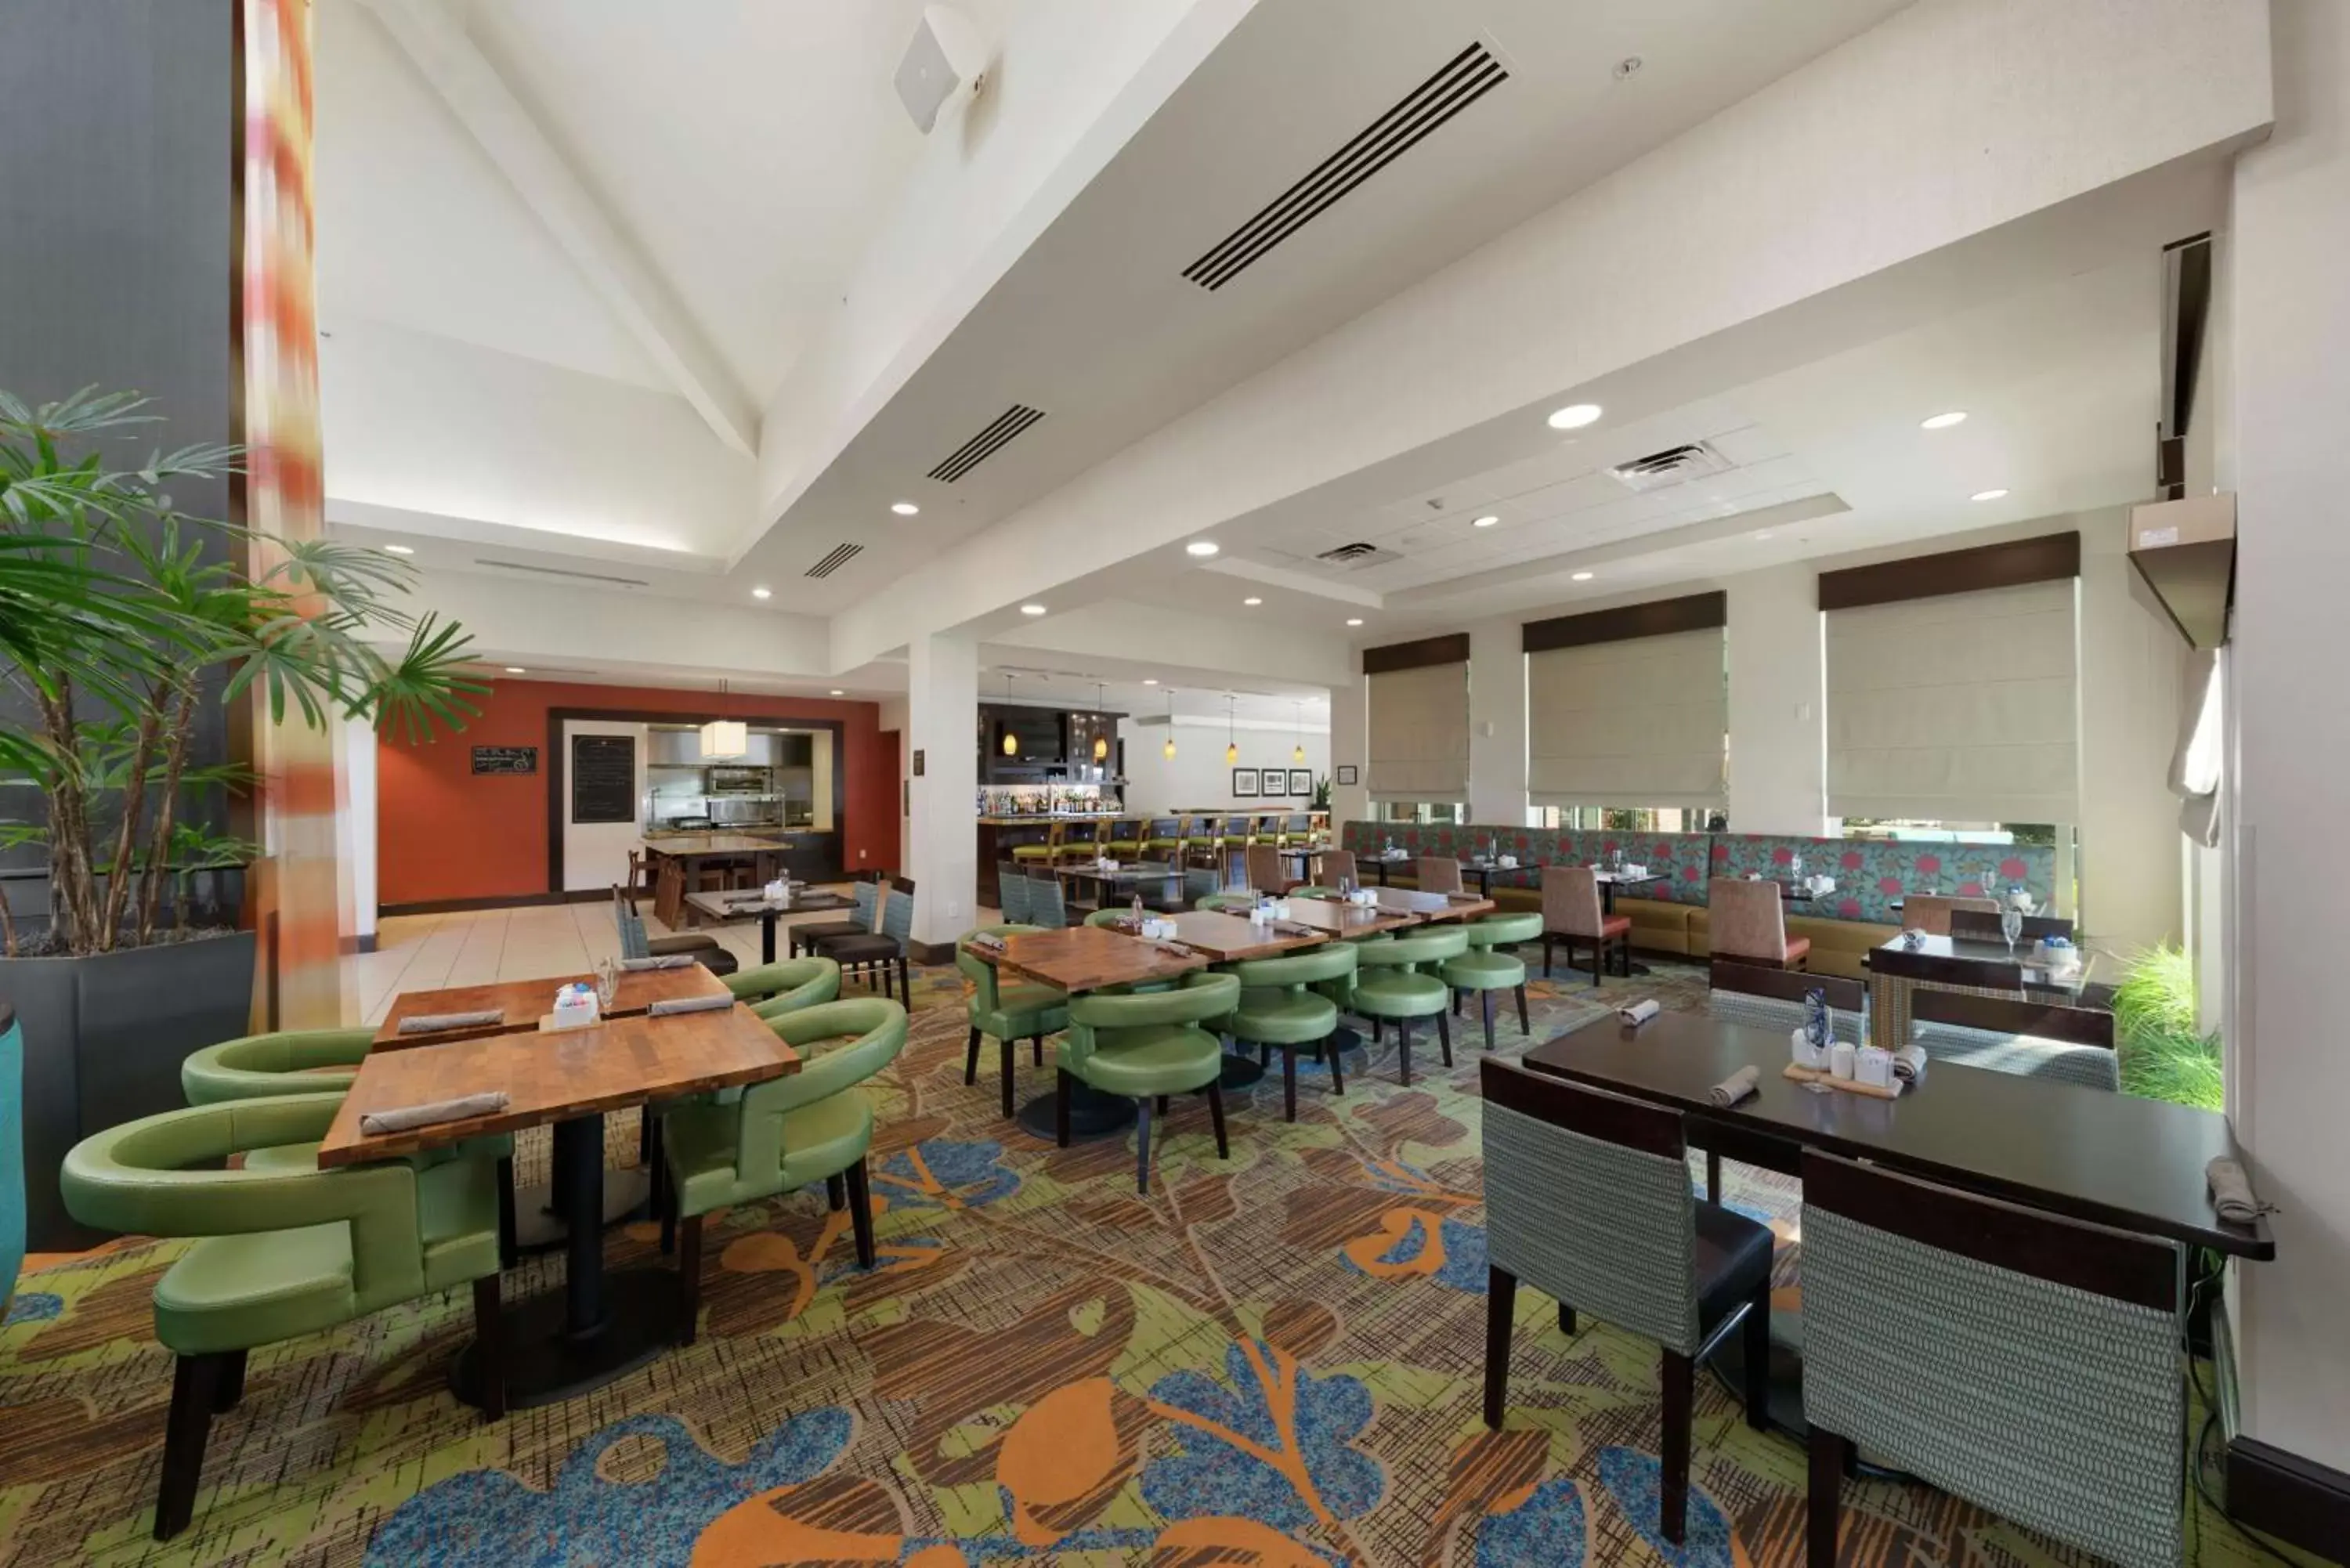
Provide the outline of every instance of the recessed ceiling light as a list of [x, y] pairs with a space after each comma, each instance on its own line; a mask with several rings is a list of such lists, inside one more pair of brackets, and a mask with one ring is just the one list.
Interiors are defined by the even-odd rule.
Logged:
[[1029, 603], [1020, 607], [1020, 612], [1024, 615], [1031, 617], [1040, 617], [1048, 613], [1046, 607], [1041, 604]]
[[415, 553], [413, 547], [402, 545], [388, 545], [381, 547], [385, 552], [400, 556], [411, 556]]
[[1591, 580], [1596, 576], [1593, 572], [1586, 570], [1571, 573], [1571, 580], [1580, 582]]
[[1219, 553], [1220, 545], [1213, 541], [1201, 539], [1190, 542], [1186, 546], [1187, 555], [1202, 558], [1213, 556]]
[[511, 675], [520, 675], [527, 672], [525, 667], [518, 667], [509, 666], [504, 668], [504, 672]]
[[1472, 520], [1472, 526], [1478, 528], [1484, 528], [1495, 525], [1502, 520], [1495, 514], [1483, 514]]
[[2010, 492], [2004, 488], [1992, 488], [1975, 493], [1969, 498], [1973, 502], [1987, 502], [1993, 501], [2005, 497]]
[[916, 504], [901, 501], [893, 504], [890, 509], [894, 514], [903, 516], [912, 516], [919, 514], [920, 508]]
[[1549, 415], [1547, 421], [1550, 427], [1556, 430], [1572, 430], [1584, 428], [1594, 423], [1602, 417], [1603, 410], [1598, 404], [1578, 403], [1561, 408]]
[[845, 696], [845, 691], [841, 689], [831, 689], [829, 692], [829, 696], [837, 698]]
[[755, 587], [751, 590], [754, 597], [762, 600], [769, 599], [772, 596], [772, 590], [764, 586]]
[[1953, 427], [1964, 421], [1969, 416], [1964, 410], [1951, 410], [1930, 416], [1921, 421], [1921, 428], [1929, 431], [1937, 431]]
[[1364, 622], [1361, 618], [1350, 618], [1346, 622], [1347, 626], [1352, 628], [1363, 626]]
[[1771, 530], [1762, 530], [1757, 532], [1753, 536], [1758, 540], [1770, 540], [1773, 536]]
[[1253, 607], [1261, 606], [1263, 602], [1261, 597], [1250, 597], [1243, 599], [1243, 606]]
[[1145, 678], [1141, 683], [1146, 686], [1155, 686], [1160, 683], [1156, 678]]

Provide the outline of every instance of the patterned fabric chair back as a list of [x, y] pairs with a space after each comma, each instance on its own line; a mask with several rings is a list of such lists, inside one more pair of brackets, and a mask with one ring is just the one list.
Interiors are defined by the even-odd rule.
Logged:
[[1350, 850], [1332, 848], [1322, 851], [1318, 858], [1317, 880], [1323, 885], [1335, 888], [1346, 883], [1358, 882], [1356, 857]]
[[616, 886], [613, 890], [614, 913], [621, 959], [640, 959], [650, 955], [649, 940], [641, 917], [621, 888]]
[[1007, 862], [999, 869], [999, 905], [1003, 921], [1008, 924], [1026, 924], [1029, 919], [1031, 900], [1029, 878]]
[[1454, 892], [1463, 889], [1460, 864], [1457, 858], [1421, 856], [1417, 862], [1417, 876], [1419, 890], [1422, 892]]
[[1996, 917], [1997, 904], [1991, 899], [1920, 894], [1906, 897], [1900, 918], [1905, 928], [1921, 929], [1931, 935], [1950, 935], [1952, 910], [1960, 909], [1989, 913]]
[[682, 862], [674, 857], [663, 857], [655, 878], [655, 899], [656, 916], [671, 931], [682, 930], [684, 922], [685, 877]]
[[1700, 1321], [1694, 1258], [1695, 1209], [1680, 1120], [1672, 1111], [1534, 1074], [1487, 1055], [1482, 1066], [1483, 1163], [1490, 1262], [1560, 1301], [1684, 1355], [1698, 1349]]
[[1589, 867], [1551, 865], [1541, 869], [1541, 886], [1545, 929], [1556, 933], [1597, 938], [1602, 929], [1602, 905], [1595, 872]]
[[1067, 926], [1066, 906], [1062, 885], [1057, 877], [1030, 878], [1027, 916], [1028, 923], [1048, 929], [1062, 929]]
[[908, 878], [891, 878], [882, 909], [879, 929], [881, 933], [903, 944], [910, 940], [915, 901], [915, 882]]
[[860, 880], [853, 888], [854, 908], [850, 919], [862, 930], [869, 934], [878, 930], [879, 927], [881, 884], [871, 880]]
[[1178, 817], [1160, 817], [1150, 820], [1149, 830], [1149, 838], [1180, 841], [1184, 836], [1184, 819]]
[[[1806, 1414], [1814, 1427], [1856, 1442], [1961, 1499], [2127, 1568], [2176, 1568], [2182, 1559], [2182, 1451], [2186, 1414], [2181, 1352], [2184, 1251], [2178, 1244], [2081, 1223], [1807, 1151], [1804, 1158], [1802, 1214]], [[2019, 1355], [2019, 1334], [2037, 1350]]]
[[1829, 1009], [1832, 1040], [1861, 1044], [1860, 1018], [1865, 983], [1846, 978], [1742, 965], [1729, 961], [1716, 961], [1711, 964], [1708, 1009], [1710, 1015], [1722, 1022], [1784, 1033], [1803, 1026], [1807, 1020], [1806, 996], [1814, 990], [1821, 992]]
[[1191, 867], [1183, 872], [1183, 888], [1186, 902], [1196, 907], [1202, 900], [1221, 891], [1222, 876], [1220, 868]]
[[1259, 892], [1278, 892], [1286, 879], [1280, 850], [1269, 842], [1261, 842], [1248, 846], [1245, 854], [1246, 872], [1250, 887]]
[[1784, 962], [1786, 944], [1783, 896], [1776, 883], [1718, 877], [1711, 880], [1709, 889], [1710, 925], [1709, 942], [1712, 953]]

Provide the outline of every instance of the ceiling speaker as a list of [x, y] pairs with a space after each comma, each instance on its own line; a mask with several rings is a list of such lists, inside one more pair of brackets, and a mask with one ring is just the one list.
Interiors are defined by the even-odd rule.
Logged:
[[988, 57], [985, 45], [975, 26], [964, 16], [945, 5], [926, 5], [916, 31], [895, 73], [894, 88], [912, 120], [926, 135], [933, 129], [941, 112], [950, 105], [975, 97], [983, 88]]

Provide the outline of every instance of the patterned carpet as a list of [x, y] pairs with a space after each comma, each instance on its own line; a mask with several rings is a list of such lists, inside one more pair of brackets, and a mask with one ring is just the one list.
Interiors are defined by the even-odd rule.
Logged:
[[[173, 1245], [132, 1241], [26, 1278], [0, 1339], [0, 1560], [11, 1563], [530, 1564], [1064, 1563], [1242, 1564], [1799, 1563], [1804, 1456], [1792, 1442], [1752, 1432], [1711, 1378], [1700, 1376], [1688, 1545], [1675, 1552], [1654, 1535], [1659, 1411], [1654, 1348], [1589, 1322], [1570, 1340], [1538, 1292], [1520, 1292], [1508, 1429], [1491, 1435], [1480, 1421], [1484, 1264], [1474, 1045], [1448, 1074], [1421, 1045], [1411, 1090], [1396, 1084], [1393, 1046], [1349, 1063], [1343, 1099], [1306, 1068], [1296, 1125], [1281, 1122], [1279, 1074], [1232, 1103], [1232, 1158], [1216, 1159], [1202, 1102], [1179, 1103], [1161, 1137], [1151, 1197], [1134, 1194], [1131, 1135], [1060, 1152], [1001, 1118], [992, 1071], [966, 1088], [959, 981], [949, 970], [922, 972], [912, 1042], [876, 1088], [881, 1130], [874, 1168], [881, 1267], [857, 1272], [846, 1224], [814, 1191], [722, 1213], [712, 1229], [702, 1339], [598, 1393], [486, 1425], [445, 1392], [445, 1366], [468, 1332], [463, 1292], [254, 1354], [245, 1402], [214, 1425], [193, 1528], [165, 1548], [148, 1539], [171, 1364], [151, 1337], [148, 1298]], [[1924, 1487], [1866, 1483], [1846, 1490], [1846, 1563], [2008, 1568], [2084, 1562]], [[1668, 969], [1596, 994], [1575, 979], [1534, 988], [1537, 1039], [1636, 995], [1701, 1006], [1700, 971]], [[1733, 1167], [1731, 1199], [1781, 1233], [1782, 1304], [1794, 1304], [1793, 1183]], [[2224, 1524], [2190, 1518], [2191, 1560], [2229, 1567], [2255, 1560]], [[650, 1226], [611, 1237], [612, 1267], [659, 1262]], [[551, 1259], [507, 1277], [508, 1300], [558, 1284]], [[1022, 1097], [1049, 1085], [1022, 1054]]]

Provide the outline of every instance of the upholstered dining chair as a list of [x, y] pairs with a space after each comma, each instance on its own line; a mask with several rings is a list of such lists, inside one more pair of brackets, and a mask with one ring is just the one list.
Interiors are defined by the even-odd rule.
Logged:
[[1189, 974], [1181, 986], [1158, 992], [1120, 994], [1084, 993], [1068, 998], [1068, 1028], [1056, 1045], [1060, 1078], [1056, 1140], [1063, 1148], [1070, 1144], [1069, 1111], [1074, 1086], [1080, 1082], [1105, 1093], [1132, 1097], [1138, 1102], [1137, 1190], [1148, 1196], [1150, 1167], [1150, 1133], [1153, 1102], [1178, 1093], [1203, 1092], [1208, 1100], [1220, 1158], [1230, 1155], [1220, 1084], [1223, 1054], [1222, 1040], [1203, 1027], [1232, 1013], [1240, 1000], [1241, 982], [1230, 973]]
[[983, 1039], [992, 1037], [999, 1042], [1003, 1114], [1008, 1118], [1014, 1114], [1015, 1042], [1031, 1039], [1036, 1066], [1044, 1065], [1044, 1039], [1066, 1028], [1066, 994], [1043, 983], [1003, 979], [996, 969], [966, 950], [971, 938], [981, 935], [1013, 936], [1045, 929], [1023, 923], [977, 927], [958, 940], [954, 961], [958, 970], [972, 988], [966, 1001], [969, 1033], [964, 1084], [975, 1085]]
[[1540, 913], [1529, 911], [1490, 916], [1463, 925], [1469, 947], [1466, 952], [1444, 964], [1440, 974], [1458, 1003], [1463, 994], [1475, 993], [1479, 999], [1486, 1051], [1494, 1049], [1494, 998], [1498, 992], [1514, 992], [1522, 1035], [1532, 1036], [1525, 988], [1526, 970], [1523, 961], [1510, 949], [1542, 936], [1544, 921]]
[[1252, 891], [1211, 893], [1198, 899], [1195, 907], [1199, 909], [1246, 915], [1254, 909], [1258, 901], [1257, 895]]
[[1015, 846], [1011, 852], [1013, 859], [1025, 867], [1049, 867], [1059, 859], [1065, 838], [1066, 828], [1063, 823], [1056, 821], [1047, 824], [1044, 840]]
[[620, 958], [629, 959], [688, 954], [715, 975], [723, 977], [735, 971], [740, 962], [713, 934], [680, 931], [660, 937], [650, 937], [634, 901], [617, 886], [613, 888], [615, 922]]
[[1409, 1023], [1416, 1018], [1435, 1018], [1444, 1066], [1453, 1065], [1449, 1026], [1451, 993], [1441, 974], [1445, 964], [1466, 954], [1469, 945], [1468, 933], [1457, 924], [1417, 929], [1387, 940], [1355, 943], [1358, 964], [1351, 992], [1351, 1011], [1373, 1022], [1375, 1037], [1385, 1023], [1393, 1022], [1398, 1030], [1399, 1081], [1408, 1087], [1411, 1081]]
[[1313, 881], [1324, 886], [1337, 888], [1351, 884], [1359, 885], [1356, 858], [1352, 851], [1337, 848], [1323, 848], [1315, 855]]
[[1188, 867], [1182, 874], [1182, 908], [1196, 909], [1207, 907], [1207, 900], [1218, 897], [1223, 886], [1223, 878], [1220, 870], [1211, 867]]
[[1606, 916], [1595, 871], [1586, 866], [1551, 865], [1541, 869], [1544, 977], [1552, 971], [1555, 942], [1565, 943], [1570, 968], [1575, 967], [1576, 948], [1588, 943], [1592, 952], [1593, 986], [1601, 985], [1610, 949], [1617, 950], [1629, 970], [1629, 917]]
[[1102, 846], [1109, 854], [1123, 858], [1136, 857], [1141, 854], [1148, 841], [1147, 826], [1143, 819], [1135, 817], [1121, 817], [1107, 824], [1107, 837]]
[[880, 896], [882, 902], [879, 930], [867, 934], [819, 939], [815, 944], [817, 953], [839, 964], [845, 975], [867, 975], [866, 984], [872, 984], [871, 975], [878, 975], [883, 996], [891, 996], [893, 974], [897, 999], [911, 1007], [909, 950], [917, 884], [910, 878], [892, 877]]
[[[1659, 1531], [1675, 1546], [1683, 1543], [1690, 1458], [1695, 1366], [1734, 1329], [1744, 1328], [1746, 1422], [1759, 1431], [1767, 1422], [1772, 1233], [1763, 1224], [1692, 1195], [1681, 1118], [1671, 1110], [1531, 1072], [1490, 1055], [1482, 1061], [1482, 1141], [1489, 1261], [1484, 1421], [1497, 1430], [1504, 1422], [1516, 1286], [1528, 1282], [1557, 1301], [1561, 1330], [1574, 1334], [1580, 1312], [1659, 1344], [1662, 1407]], [[1908, 1319], [1887, 1319], [1875, 1331], [1897, 1347], [1909, 1339]], [[1809, 1311], [1810, 1258], [1806, 1233], [1805, 1282]]]
[[1905, 928], [1922, 930], [1930, 935], [1948, 936], [1951, 934], [1953, 910], [1963, 909], [1997, 915], [1998, 904], [1989, 898], [1970, 898], [1922, 894], [1906, 896], [1900, 918]]
[[[809, 1007], [767, 1020], [770, 1029], [805, 1057], [800, 1072], [752, 1085], [733, 1103], [691, 1102], [667, 1114], [664, 1133], [682, 1299], [681, 1341], [691, 1345], [698, 1330], [703, 1218], [712, 1210], [826, 1181], [832, 1209], [848, 1208], [858, 1265], [871, 1270], [877, 1258], [865, 1160], [873, 1128], [873, 1106], [858, 1085], [887, 1067], [904, 1045], [908, 1026], [905, 1008], [887, 999], [858, 998]], [[818, 1042], [846, 1041], [818, 1052]]]
[[1350, 980], [1357, 969], [1357, 950], [1341, 941], [1284, 956], [1233, 964], [1229, 971], [1242, 986], [1238, 1006], [1222, 1023], [1222, 1029], [1240, 1044], [1258, 1045], [1262, 1063], [1276, 1046], [1284, 1053], [1284, 1120], [1296, 1120], [1296, 1061], [1299, 1049], [1312, 1046], [1317, 1060], [1329, 1067], [1333, 1094], [1344, 1095], [1343, 1068], [1331, 1040], [1339, 1018], [1337, 1004], [1317, 988]]
[[1458, 858], [1423, 856], [1418, 858], [1416, 865], [1417, 889], [1421, 892], [1455, 892], [1462, 890], [1461, 865]]
[[736, 1000], [749, 1003], [756, 1013], [765, 1018], [837, 999], [841, 967], [833, 959], [818, 956], [790, 959], [756, 966], [725, 978], [724, 982]]
[[1179, 816], [1162, 816], [1149, 819], [1141, 849], [1142, 854], [1180, 863], [1184, 847], [1184, 821]]
[[1069, 924], [1066, 887], [1059, 877], [1047, 875], [1028, 878], [1026, 922], [1048, 929], [1065, 929]]
[[1745, 964], [1800, 971], [1807, 967], [1810, 940], [1786, 936], [1783, 896], [1776, 882], [1716, 877], [1709, 882], [1709, 952]]
[[278, 1096], [311, 1095], [348, 1089], [373, 1041], [373, 1029], [359, 1027], [275, 1032], [236, 1038], [199, 1049], [183, 1060], [181, 1075], [183, 1093], [191, 1106]]
[[1808, 993], [1819, 991], [1830, 1012], [1832, 1039], [1858, 1045], [1864, 1044], [1859, 1030], [1866, 982], [1846, 978], [1806, 973], [1745, 964], [1731, 958], [1718, 957], [1710, 961], [1708, 1013], [1718, 1021], [1784, 1033], [1804, 1025], [1808, 1017]]
[[1009, 862], [999, 865], [997, 907], [1003, 921], [1013, 924], [1026, 924], [1029, 911], [1029, 877]]
[[[2178, 1568], [2184, 1551], [2181, 1481], [2185, 1407], [2183, 1258], [2180, 1246], [1963, 1192], [1809, 1150], [1801, 1160], [1805, 1416], [1811, 1430], [1806, 1561], [1814, 1568], [1835, 1568], [1842, 1473], [1856, 1444], [1960, 1500], [2125, 1568]], [[2019, 1324], [2043, 1353], [2017, 1355]]]
[[786, 929], [790, 955], [818, 951], [818, 944], [828, 939], [870, 934], [879, 930], [885, 887], [878, 878], [867, 877], [858, 880], [851, 888], [852, 912], [847, 919], [791, 925]]
[[425, 1165], [395, 1159], [333, 1169], [218, 1168], [224, 1159], [248, 1151], [315, 1143], [325, 1137], [344, 1096], [338, 1092], [220, 1102], [142, 1117], [86, 1138], [66, 1156], [59, 1181], [67, 1210], [81, 1223], [119, 1233], [194, 1240], [155, 1284], [153, 1304], [156, 1339], [177, 1357], [154, 1525], [155, 1538], [167, 1541], [191, 1522], [211, 1418], [240, 1403], [250, 1349], [327, 1329], [421, 1295], [470, 1282], [488, 1417], [504, 1413], [497, 1189], [490, 1161], [455, 1158]]
[[1933, 1063], [1943, 1061], [2112, 1092], [2121, 1088], [2114, 1013], [2101, 1010], [1920, 987], [1909, 991], [1911, 1037]]
[[1249, 846], [1245, 852], [1245, 866], [1248, 884], [1253, 889], [1278, 897], [1285, 895], [1298, 884], [1298, 879], [1288, 876], [1282, 851], [1271, 841], [1262, 841]]

